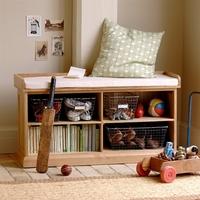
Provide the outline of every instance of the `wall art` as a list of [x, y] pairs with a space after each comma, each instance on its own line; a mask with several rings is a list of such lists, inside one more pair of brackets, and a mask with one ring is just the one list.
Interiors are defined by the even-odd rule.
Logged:
[[55, 56], [63, 56], [64, 54], [64, 40], [63, 36], [53, 36], [52, 39], [52, 55]]
[[63, 31], [64, 29], [64, 20], [54, 20], [46, 19], [45, 22], [45, 31]]
[[31, 16], [27, 16], [27, 35], [28, 37], [35, 36], [41, 36], [41, 16], [35, 16], [29, 15]]
[[35, 60], [47, 60], [48, 58], [48, 41], [36, 41], [35, 46]]

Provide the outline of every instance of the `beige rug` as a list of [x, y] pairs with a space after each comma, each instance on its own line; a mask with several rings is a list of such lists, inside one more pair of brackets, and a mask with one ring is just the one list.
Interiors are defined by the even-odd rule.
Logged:
[[56, 180], [52, 181], [44, 181], [28, 183], [0, 183], [0, 192], [1, 190], [0, 199], [3, 200], [59, 200], [63, 199], [74, 200], [133, 200], [137, 200], [141, 199], [148, 200], [195, 200], [200, 199], [200, 175], [182, 175], [178, 176], [174, 182], [168, 184], [160, 182], [160, 176], [140, 177], [134, 176], [106, 177], [102, 178], [72, 179], [67, 180], [65, 179], [57, 181]]

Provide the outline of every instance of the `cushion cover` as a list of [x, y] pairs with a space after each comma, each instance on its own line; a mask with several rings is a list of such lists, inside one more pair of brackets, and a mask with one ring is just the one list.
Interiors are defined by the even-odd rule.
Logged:
[[163, 34], [163, 32], [156, 33], [150, 32], [145, 32], [137, 30], [131, 29], [126, 28], [112, 22], [105, 18], [103, 26], [103, 32], [100, 51], [99, 55], [93, 67], [92, 76], [115, 77], [153, 77], [155, 70], [155, 64], [158, 51]]

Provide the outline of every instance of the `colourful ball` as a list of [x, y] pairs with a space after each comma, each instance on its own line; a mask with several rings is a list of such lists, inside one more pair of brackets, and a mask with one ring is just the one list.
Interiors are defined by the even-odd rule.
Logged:
[[156, 117], [160, 117], [164, 115], [165, 111], [165, 104], [163, 100], [156, 98], [155, 98], [151, 100], [149, 105], [148, 112], [151, 116]]

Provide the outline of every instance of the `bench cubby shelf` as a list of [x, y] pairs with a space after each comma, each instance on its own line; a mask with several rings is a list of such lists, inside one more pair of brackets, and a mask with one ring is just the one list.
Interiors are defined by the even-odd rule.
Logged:
[[[77, 126], [79, 130], [88, 125], [91, 127], [96, 127], [98, 136], [96, 138], [96, 150], [95, 145], [86, 150], [80, 149], [72, 151], [55, 150], [50, 153], [49, 162], [49, 166], [60, 166], [66, 163], [73, 165], [107, 164], [122, 163], [134, 163], [139, 161], [145, 156], [154, 156], [162, 151], [160, 148], [156, 149], [140, 149], [112, 150], [105, 142], [105, 126], [114, 126], [131, 124], [133, 126], [136, 124], [164, 124], [168, 126], [168, 132], [167, 134], [169, 139], [174, 142], [175, 148], [177, 144], [177, 89], [180, 88], [180, 76], [170, 73], [161, 73], [164, 78], [175, 81], [173, 84], [164, 84], [132, 85], [118, 85], [114, 84], [104, 86], [99, 83], [99, 86], [91, 84], [84, 86], [84, 84], [80, 83], [81, 87], [77, 86], [77, 79], [69, 80], [71, 85], [69, 86], [60, 83], [59, 77], [64, 77], [65, 75], [61, 73], [56, 73], [54, 74], [15, 74], [14, 79], [15, 87], [17, 88], [18, 100], [18, 144], [17, 157], [19, 162], [24, 167], [35, 167], [36, 165], [37, 153], [30, 149], [31, 138], [29, 134], [30, 130], [30, 127], [37, 127], [32, 129], [38, 134], [39, 128], [41, 124], [40, 122], [34, 122], [29, 120], [29, 97], [36, 95], [41, 95], [48, 94], [48, 85], [42, 78], [40, 81], [39, 77], [45, 77], [50, 79], [50, 76], [55, 75], [57, 78], [58, 87], [56, 87], [56, 92], [55, 96], [64, 96], [77, 94], [86, 96], [95, 95], [96, 97], [96, 102], [95, 119], [90, 121], [79, 121], [75, 122], [61, 119], [59, 121], [55, 121], [54, 126], [62, 128], [57, 130], [60, 134], [59, 130], [64, 130], [71, 127]], [[137, 94], [140, 100], [148, 102], [152, 97], [162, 97], [167, 103], [167, 113], [165, 117], [155, 117], [145, 116], [141, 118], [136, 118], [129, 120], [109, 120], [104, 114], [104, 95], [108, 93], [118, 93], [122, 94], [127, 92]], [[34, 82], [34, 78], [38, 78], [38, 81]], [[63, 144], [60, 145], [64, 145], [62, 140], [58, 140]], [[60, 136], [64, 136], [64, 131]], [[73, 88], [73, 82], [74, 81], [75, 85]], [[30, 83], [34, 83], [31, 87]], [[41, 80], [42, 83], [38, 85]]]

